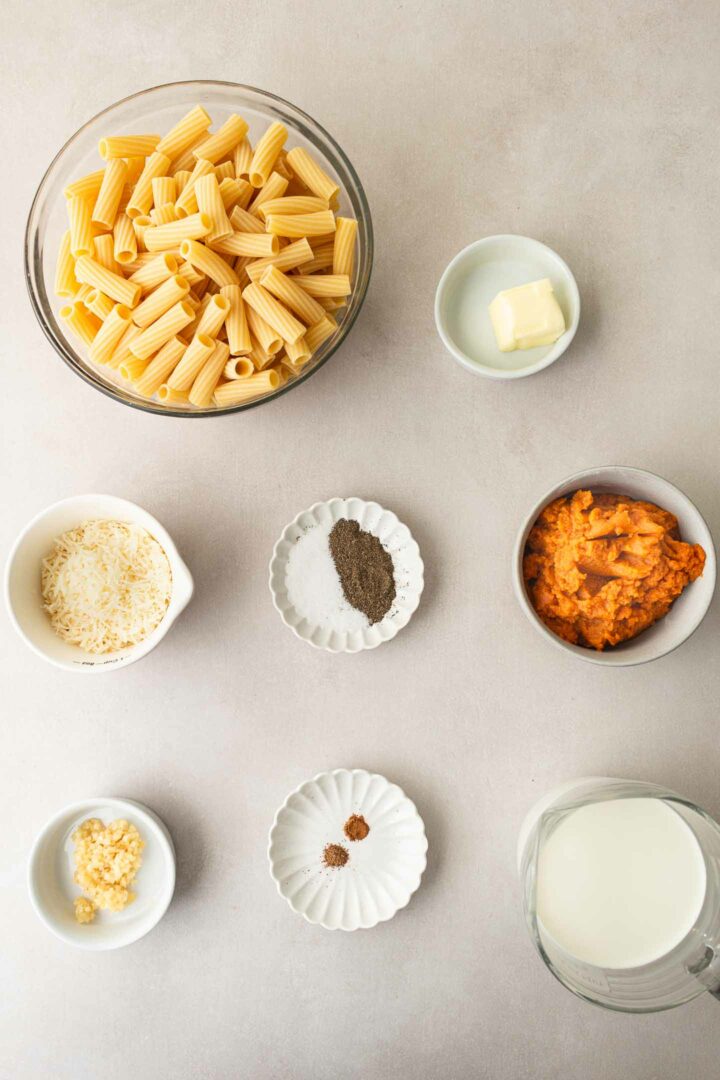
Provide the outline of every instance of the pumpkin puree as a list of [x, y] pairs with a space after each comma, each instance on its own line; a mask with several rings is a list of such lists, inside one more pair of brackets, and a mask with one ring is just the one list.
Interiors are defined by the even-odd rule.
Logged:
[[568, 642], [598, 650], [631, 639], [663, 617], [686, 586], [702, 574], [706, 557], [702, 546], [681, 541], [676, 517], [653, 504], [614, 494], [597, 494], [581, 490], [553, 501], [541, 513], [529, 535], [525, 550], [523, 571], [528, 593], [535, 610], [548, 628]]

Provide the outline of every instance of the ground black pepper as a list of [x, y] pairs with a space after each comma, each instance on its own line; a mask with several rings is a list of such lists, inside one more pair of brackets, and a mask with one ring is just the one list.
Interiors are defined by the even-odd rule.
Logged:
[[371, 625], [380, 621], [391, 608], [396, 595], [393, 560], [376, 536], [361, 529], [358, 522], [340, 518], [335, 524], [329, 535], [329, 544], [332, 557], [339, 576], [345, 598], [352, 606], [366, 615]]

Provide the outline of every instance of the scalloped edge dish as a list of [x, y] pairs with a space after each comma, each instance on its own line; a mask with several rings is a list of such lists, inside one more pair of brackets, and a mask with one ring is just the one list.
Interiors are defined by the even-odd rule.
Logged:
[[[383, 508], [378, 503], [354, 497], [345, 498], [335, 497], [323, 502], [315, 503], [286, 526], [274, 547], [269, 569], [269, 585], [274, 605], [284, 622], [298, 638], [316, 647], [335, 653], [354, 653], [375, 647], [394, 638], [400, 629], [407, 625], [418, 606], [424, 585], [424, 567], [417, 544], [409, 530], [394, 513]], [[360, 630], [343, 631], [313, 624], [296, 609], [288, 595], [286, 580], [287, 563], [293, 544], [311, 528], [343, 519], [358, 521], [362, 528], [376, 536], [393, 558], [397, 594], [391, 610], [381, 621]]]
[[[427, 864], [428, 844], [424, 824], [415, 805], [399, 787], [380, 775], [361, 769], [338, 769], [321, 773], [292, 790], [276, 814], [267, 842], [270, 871], [280, 896], [309, 923], [331, 930], [368, 929], [389, 919], [406, 906], [419, 887]], [[364, 840], [349, 841], [342, 830], [346, 820], [355, 813], [364, 816], [371, 830]], [[328, 868], [321, 858], [326, 844], [342, 844], [349, 853], [348, 862], [341, 868]]]

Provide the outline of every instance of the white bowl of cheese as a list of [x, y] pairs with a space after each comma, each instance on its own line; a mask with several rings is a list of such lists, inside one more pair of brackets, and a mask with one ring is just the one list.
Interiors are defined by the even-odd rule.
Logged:
[[[5, 577], [5, 597], [10, 618], [17, 632], [34, 652], [56, 666], [65, 670], [88, 674], [109, 672], [133, 663], [149, 653], [160, 642], [193, 596], [193, 579], [170, 536], [162, 525], [146, 511], [134, 503], [111, 495], [89, 494], [72, 497], [53, 504], [35, 517], [22, 532], [14, 544], [7, 563]], [[54, 628], [43, 601], [42, 574], [43, 561], [50, 554], [58, 537], [86, 523], [95, 521], [120, 522], [144, 531], [160, 545], [169, 565], [171, 580], [167, 605], [162, 615], [143, 604], [141, 596], [134, 599], [138, 609], [132, 613], [140, 630], [137, 643], [111, 651], [98, 652], [90, 651], [63, 638]], [[71, 585], [81, 599], [86, 585], [80, 568], [75, 563]], [[110, 562], [120, 568], [129, 553], [120, 549], [111, 553]], [[89, 554], [88, 573], [95, 571]], [[143, 634], [143, 622], [148, 626], [147, 634]], [[112, 574], [107, 587], [113, 588]]]

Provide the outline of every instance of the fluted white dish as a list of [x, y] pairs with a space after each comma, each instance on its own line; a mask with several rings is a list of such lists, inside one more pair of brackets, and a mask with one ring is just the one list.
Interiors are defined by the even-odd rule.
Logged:
[[[424, 567], [418, 547], [409, 530], [395, 515], [375, 502], [367, 502], [357, 497], [343, 498], [336, 497], [313, 505], [288, 524], [274, 547], [269, 569], [269, 583], [274, 605], [286, 625], [301, 639], [316, 647], [335, 653], [342, 652], [352, 653], [375, 647], [393, 638], [409, 621], [418, 606], [424, 585]], [[390, 610], [381, 621], [361, 629], [346, 631], [315, 624], [294, 606], [288, 594], [286, 578], [288, 560], [294, 544], [309, 530], [317, 526], [331, 526], [340, 519], [356, 520], [362, 529], [375, 535], [392, 557], [396, 590], [396, 597]]]
[[[362, 770], [340, 769], [319, 774], [293, 791], [277, 813], [270, 832], [268, 853], [271, 874], [279, 892], [291, 908], [311, 923], [333, 930], [367, 929], [389, 919], [405, 906], [419, 886], [426, 864], [427, 843], [424, 824], [414, 804], [400, 788], [379, 775]], [[371, 829], [366, 839], [350, 842], [344, 834], [344, 824], [352, 814], [363, 816]], [[327, 868], [322, 855], [327, 844], [340, 844], [348, 850], [349, 860], [342, 868]]]
[[[146, 655], [159, 644], [193, 596], [193, 579], [169, 534], [160, 522], [139, 506], [127, 500], [105, 494], [88, 494], [67, 498], [48, 507], [31, 520], [16, 540], [7, 563], [5, 577], [5, 597], [10, 618], [17, 632], [34, 652], [57, 667], [82, 674], [104, 673], [128, 666]], [[140, 643], [118, 651], [102, 654], [89, 653], [62, 639], [54, 630], [44, 609], [41, 588], [41, 561], [50, 552], [57, 537], [90, 519], [111, 519], [141, 526], [155, 538], [164, 550], [170, 564], [172, 579], [172, 592], [167, 610], [159, 625]]]

